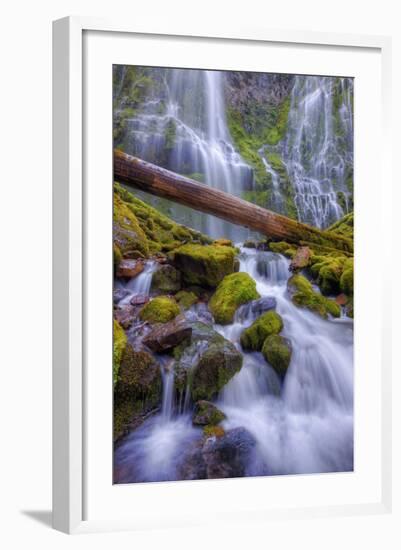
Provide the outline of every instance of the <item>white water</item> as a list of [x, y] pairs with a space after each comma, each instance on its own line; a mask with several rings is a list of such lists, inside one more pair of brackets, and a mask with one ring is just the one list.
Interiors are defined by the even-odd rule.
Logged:
[[[222, 425], [226, 430], [243, 426], [255, 437], [257, 444], [252, 460], [247, 466], [246, 475], [270, 475], [321, 472], [348, 471], [353, 469], [353, 341], [352, 320], [344, 317], [338, 320], [324, 320], [309, 311], [295, 307], [290, 300], [286, 288], [286, 282], [289, 276], [287, 259], [277, 254], [241, 249], [241, 270], [249, 273], [257, 281], [257, 288], [261, 296], [276, 297], [277, 311], [283, 319], [285, 328], [282, 334], [291, 341], [293, 352], [290, 366], [282, 385], [275, 372], [265, 361], [260, 353], [244, 353], [243, 368], [223, 389], [217, 400], [217, 406], [228, 416]], [[180, 479], [180, 467], [193, 443], [202, 436], [200, 429], [193, 427], [191, 421], [191, 407], [179, 407], [173, 400], [173, 372], [163, 373], [164, 389], [162, 409], [160, 414], [150, 419], [128, 437], [116, 451], [116, 464], [129, 470], [119, 481], [154, 481]], [[241, 332], [255, 320], [251, 312], [238, 311], [234, 324], [226, 326], [215, 325], [215, 329], [238, 346]]]
[[341, 191], [347, 199], [349, 193], [346, 183], [347, 169], [352, 163], [353, 124], [351, 90], [347, 79], [340, 79], [343, 101], [339, 110], [341, 128], [334, 128], [335, 114], [333, 99], [333, 88], [336, 80], [325, 77], [305, 77], [297, 76], [292, 91], [286, 138], [283, 145], [282, 156], [295, 191], [295, 202], [300, 220], [319, 227], [325, 227], [346, 214], [337, 201], [337, 191]]

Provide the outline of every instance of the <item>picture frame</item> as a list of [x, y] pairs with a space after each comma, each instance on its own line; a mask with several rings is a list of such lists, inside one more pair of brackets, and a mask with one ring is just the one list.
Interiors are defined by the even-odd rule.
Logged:
[[[142, 528], [155, 524], [155, 514], [146, 498], [141, 517], [88, 517], [87, 477], [92, 474], [85, 459], [89, 446], [87, 412], [88, 378], [86, 370], [88, 365], [88, 333], [87, 329], [88, 305], [85, 301], [88, 288], [85, 272], [88, 267], [88, 242], [86, 235], [94, 217], [87, 217], [86, 205], [88, 197], [84, 182], [87, 175], [85, 137], [85, 87], [88, 83], [84, 68], [84, 61], [88, 46], [84, 35], [107, 36], [112, 42], [117, 37], [175, 38], [189, 48], [193, 42], [214, 44], [218, 42], [266, 45], [275, 44], [312, 51], [318, 47], [338, 49], [346, 55], [361, 51], [374, 51], [380, 63], [380, 97], [379, 114], [381, 166], [380, 175], [381, 187], [391, 194], [389, 150], [391, 67], [391, 40], [383, 37], [259, 29], [185, 29], [178, 24], [152, 28], [142, 22], [112, 21], [80, 17], [69, 17], [54, 22], [53, 28], [53, 528], [69, 533]], [[289, 508], [284, 505], [267, 510], [256, 505], [241, 514], [247, 521], [262, 521], [278, 517], [302, 517], [385, 513], [391, 511], [391, 367], [389, 318], [390, 300], [388, 296], [380, 305], [382, 317], [380, 343], [380, 362], [377, 366], [376, 388], [380, 417], [376, 419], [380, 455], [374, 466], [380, 481], [380, 487], [376, 487], [379, 497], [315, 505], [302, 505], [302, 498]], [[200, 524], [196, 514], [174, 515], [174, 507], [163, 519], [158, 515], [156, 524], [162, 526]], [[153, 497], [165, 489], [154, 483], [152, 487], [140, 487], [141, 495], [148, 493]], [[388, 285], [386, 270], [376, 276], [381, 289]], [[190, 482], [184, 482], [185, 487], [174, 490], [191, 499]], [[381, 235], [389, 223], [383, 211], [379, 211]], [[234, 509], [212, 519], [233, 520], [236, 516]], [[246, 483], [254, 489], [261, 480], [237, 480], [243, 490]], [[385, 249], [383, 265], [388, 265], [389, 251]], [[234, 494], [227, 483], [227, 499]], [[283, 481], [277, 478], [271, 481], [276, 485]], [[136, 490], [126, 486], [124, 492]], [[208, 490], [214, 490], [208, 481]]]

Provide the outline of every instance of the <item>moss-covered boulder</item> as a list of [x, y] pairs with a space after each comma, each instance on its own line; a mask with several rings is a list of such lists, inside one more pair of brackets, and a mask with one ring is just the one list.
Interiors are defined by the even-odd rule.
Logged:
[[340, 280], [340, 287], [342, 291], [348, 296], [353, 296], [354, 284], [354, 277], [353, 258], [348, 258], [344, 264], [343, 269]]
[[269, 248], [272, 252], [282, 254], [288, 257], [292, 258], [295, 256], [297, 249], [295, 246], [283, 241], [279, 242], [270, 242], [268, 246], [269, 246]]
[[256, 283], [247, 273], [239, 272], [226, 276], [222, 281], [211, 298], [209, 304], [209, 308], [214, 317], [216, 323], [223, 324], [228, 324], [233, 321], [236, 310], [242, 305], [256, 299], [261, 298], [256, 289]]
[[291, 345], [289, 340], [277, 334], [273, 334], [266, 338], [263, 344], [262, 353], [267, 362], [272, 366], [279, 376], [284, 377], [288, 368], [289, 367], [292, 353]]
[[161, 401], [162, 391], [162, 383], [161, 374], [159, 366], [151, 355], [144, 351], [135, 352], [131, 345], [127, 344], [122, 355], [118, 378], [114, 391], [114, 438], [116, 439], [122, 436], [130, 422], [138, 415], [146, 413], [159, 405]]
[[312, 264], [310, 268], [312, 274], [316, 280], [319, 287], [324, 295], [334, 295], [339, 293], [340, 289], [340, 278], [343, 271], [343, 267], [346, 260], [346, 256], [337, 256], [328, 255], [324, 256], [314, 256], [312, 260]]
[[175, 369], [175, 387], [179, 393], [183, 395], [188, 385], [193, 401], [205, 400], [210, 401], [242, 367], [242, 355], [230, 341], [226, 339], [209, 326], [200, 322], [191, 323], [192, 329], [192, 336], [190, 346], [178, 346], [173, 352], [176, 360]]
[[197, 285], [214, 288], [219, 284], [226, 275], [234, 272], [235, 249], [229, 246], [213, 245], [187, 244], [173, 251], [169, 256], [173, 262], [177, 269], [181, 270], [183, 281], [188, 285]]
[[151, 291], [164, 294], [170, 294], [175, 293], [180, 290], [181, 286], [181, 273], [174, 267], [168, 264], [161, 265], [153, 274], [151, 285]]
[[165, 323], [172, 320], [180, 313], [180, 309], [177, 303], [174, 299], [167, 296], [159, 296], [148, 302], [141, 310], [139, 314], [141, 320], [151, 323]]
[[283, 328], [283, 324], [281, 316], [274, 311], [268, 311], [262, 315], [249, 327], [242, 332], [240, 341], [244, 350], [251, 351], [260, 351], [266, 338], [271, 335], [280, 333]]
[[198, 301], [198, 297], [194, 292], [186, 290], [182, 290], [175, 294], [175, 299], [179, 305], [182, 309], [186, 310], [188, 309]]
[[119, 323], [114, 319], [113, 328], [113, 380], [115, 385], [117, 383], [120, 368], [121, 358], [125, 348], [127, 344], [127, 338], [125, 332]]
[[291, 276], [287, 283], [287, 287], [293, 303], [299, 307], [304, 307], [318, 314], [323, 318], [327, 318], [329, 314], [335, 317], [340, 317], [341, 313], [341, 307], [333, 300], [331, 300], [323, 296], [314, 290], [311, 283], [303, 275], [298, 274]]
[[201, 426], [215, 426], [221, 422], [226, 418], [225, 414], [221, 411], [212, 403], [208, 401], [202, 400], [195, 404], [194, 412], [192, 421], [194, 425]]
[[130, 258], [147, 257], [149, 254], [149, 245], [145, 234], [139, 224], [135, 215], [124, 201], [116, 194], [114, 194], [113, 223], [113, 238], [114, 244], [120, 251], [123, 257]]

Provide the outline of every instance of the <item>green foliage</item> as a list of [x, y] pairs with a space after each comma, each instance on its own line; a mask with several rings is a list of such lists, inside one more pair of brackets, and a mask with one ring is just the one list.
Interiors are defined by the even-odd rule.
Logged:
[[283, 328], [283, 321], [279, 314], [274, 311], [268, 311], [263, 314], [246, 329], [242, 332], [240, 341], [244, 350], [256, 351], [260, 351], [266, 338], [273, 334], [278, 334]]
[[227, 274], [233, 273], [234, 269], [235, 249], [229, 246], [213, 245], [187, 244], [174, 250], [169, 256], [177, 268], [181, 271], [183, 279], [187, 284], [204, 286], [213, 288], [217, 286]]
[[273, 334], [266, 338], [263, 344], [262, 353], [266, 360], [281, 377], [284, 377], [290, 364], [292, 352], [289, 341], [285, 338], [277, 334]]
[[209, 308], [218, 324], [228, 324], [233, 321], [234, 315], [239, 306], [260, 297], [256, 289], [256, 282], [246, 273], [239, 272], [226, 276], [219, 285], [212, 297], [209, 303]]
[[160, 296], [153, 299], [142, 308], [139, 315], [142, 321], [146, 321], [152, 323], [165, 323], [175, 318], [180, 312], [180, 308], [174, 299], [167, 296]]
[[118, 377], [122, 355], [127, 343], [127, 338], [125, 333], [123, 329], [118, 322], [114, 319], [113, 326], [113, 381], [115, 385], [117, 383]]
[[340, 306], [334, 301], [326, 298], [314, 290], [311, 283], [303, 276], [299, 274], [295, 274], [287, 282], [288, 289], [291, 295], [292, 301], [297, 307], [304, 307], [318, 314], [323, 318], [327, 318], [328, 314], [332, 315], [334, 317], [340, 317], [341, 313]]

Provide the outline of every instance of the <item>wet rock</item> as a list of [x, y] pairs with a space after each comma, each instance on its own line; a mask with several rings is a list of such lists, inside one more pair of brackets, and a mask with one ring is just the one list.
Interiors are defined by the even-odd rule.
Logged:
[[343, 293], [342, 293], [337, 296], [336, 295], [335, 301], [338, 305], [343, 306], [344, 306], [347, 304], [348, 300], [347, 296]]
[[236, 310], [242, 305], [260, 297], [256, 289], [256, 283], [247, 273], [239, 272], [226, 276], [219, 285], [209, 302], [209, 308], [213, 315], [217, 323], [225, 325], [233, 321]]
[[236, 318], [242, 321], [251, 316], [259, 316], [268, 311], [276, 308], [277, 302], [274, 297], [263, 297], [257, 300], [254, 300], [240, 307], [237, 311]]
[[130, 279], [135, 277], [139, 274], [144, 270], [144, 263], [140, 260], [122, 259], [119, 264], [116, 273], [116, 277], [119, 278]]
[[221, 411], [212, 403], [208, 401], [202, 400], [196, 403], [195, 406], [193, 418], [192, 420], [194, 425], [203, 426], [208, 426], [206, 425], [214, 426], [218, 424], [226, 418], [225, 414]]
[[143, 344], [150, 348], [153, 351], [159, 353], [173, 348], [179, 344], [184, 340], [190, 338], [192, 331], [192, 327], [189, 325], [184, 316], [180, 315], [171, 321], [163, 324], [154, 325], [151, 331], [143, 340]]
[[206, 304], [204, 303], [199, 303], [191, 307], [192, 308], [184, 313], [188, 321], [192, 323], [199, 322], [203, 323], [207, 325], [213, 325], [215, 321]]
[[289, 270], [293, 272], [296, 272], [309, 266], [311, 261], [311, 252], [310, 248], [306, 246], [303, 246], [298, 248], [290, 263]]
[[221, 437], [212, 437], [207, 439], [202, 450], [202, 456], [206, 466], [206, 478], [211, 479], [242, 477], [246, 474], [246, 468], [253, 450], [256, 444], [256, 441], [252, 434], [245, 429], [240, 427], [228, 431]]
[[259, 351], [262, 349], [264, 342], [268, 336], [279, 333], [283, 328], [283, 322], [281, 316], [274, 311], [268, 311], [263, 314], [247, 328], [242, 332], [240, 340], [244, 350], [255, 351]]
[[165, 323], [175, 318], [180, 312], [179, 306], [173, 298], [166, 296], [159, 296], [148, 302], [141, 310], [139, 314], [142, 321], [146, 321], [150, 323]]
[[116, 305], [128, 295], [130, 294], [129, 290], [122, 288], [115, 288], [113, 292], [113, 303]]
[[249, 239], [244, 241], [243, 246], [245, 248], [256, 248], [256, 246], [257, 246], [255, 241]]
[[242, 367], [242, 355], [233, 344], [218, 333], [211, 327], [203, 323], [192, 323], [192, 336], [190, 346], [175, 350], [176, 365], [175, 370], [176, 374], [175, 381], [176, 387], [179, 392], [184, 392], [188, 384], [193, 402], [212, 399], [224, 386]]
[[171, 294], [175, 293], [180, 290], [181, 286], [181, 273], [175, 268], [171, 265], [167, 264], [162, 265], [153, 273], [151, 285], [151, 291], [158, 292], [164, 294]]
[[149, 296], [143, 295], [136, 295], [131, 298], [130, 303], [131, 305], [136, 306], [142, 305], [146, 304], [149, 300]]
[[336, 302], [323, 296], [314, 290], [310, 281], [300, 274], [296, 274], [291, 276], [287, 283], [287, 290], [294, 304], [299, 307], [305, 307], [318, 314], [323, 318], [327, 318], [329, 314], [335, 317], [340, 317], [341, 313], [341, 308]]
[[279, 376], [284, 377], [290, 364], [292, 352], [291, 343], [288, 339], [276, 334], [274, 334], [266, 338], [263, 345], [262, 353], [266, 360], [273, 368]]
[[233, 245], [232, 241], [228, 239], [224, 238], [219, 238], [221, 239], [216, 239], [213, 243], [213, 244], [223, 246], [227, 246], [232, 247]]
[[133, 322], [136, 317], [136, 311], [135, 307], [130, 305], [125, 306], [114, 310], [114, 316], [118, 323], [125, 329], [129, 329], [132, 325]]
[[182, 309], [186, 310], [188, 309], [195, 304], [198, 300], [198, 296], [193, 292], [185, 290], [180, 290], [175, 296], [175, 298], [178, 303]]

